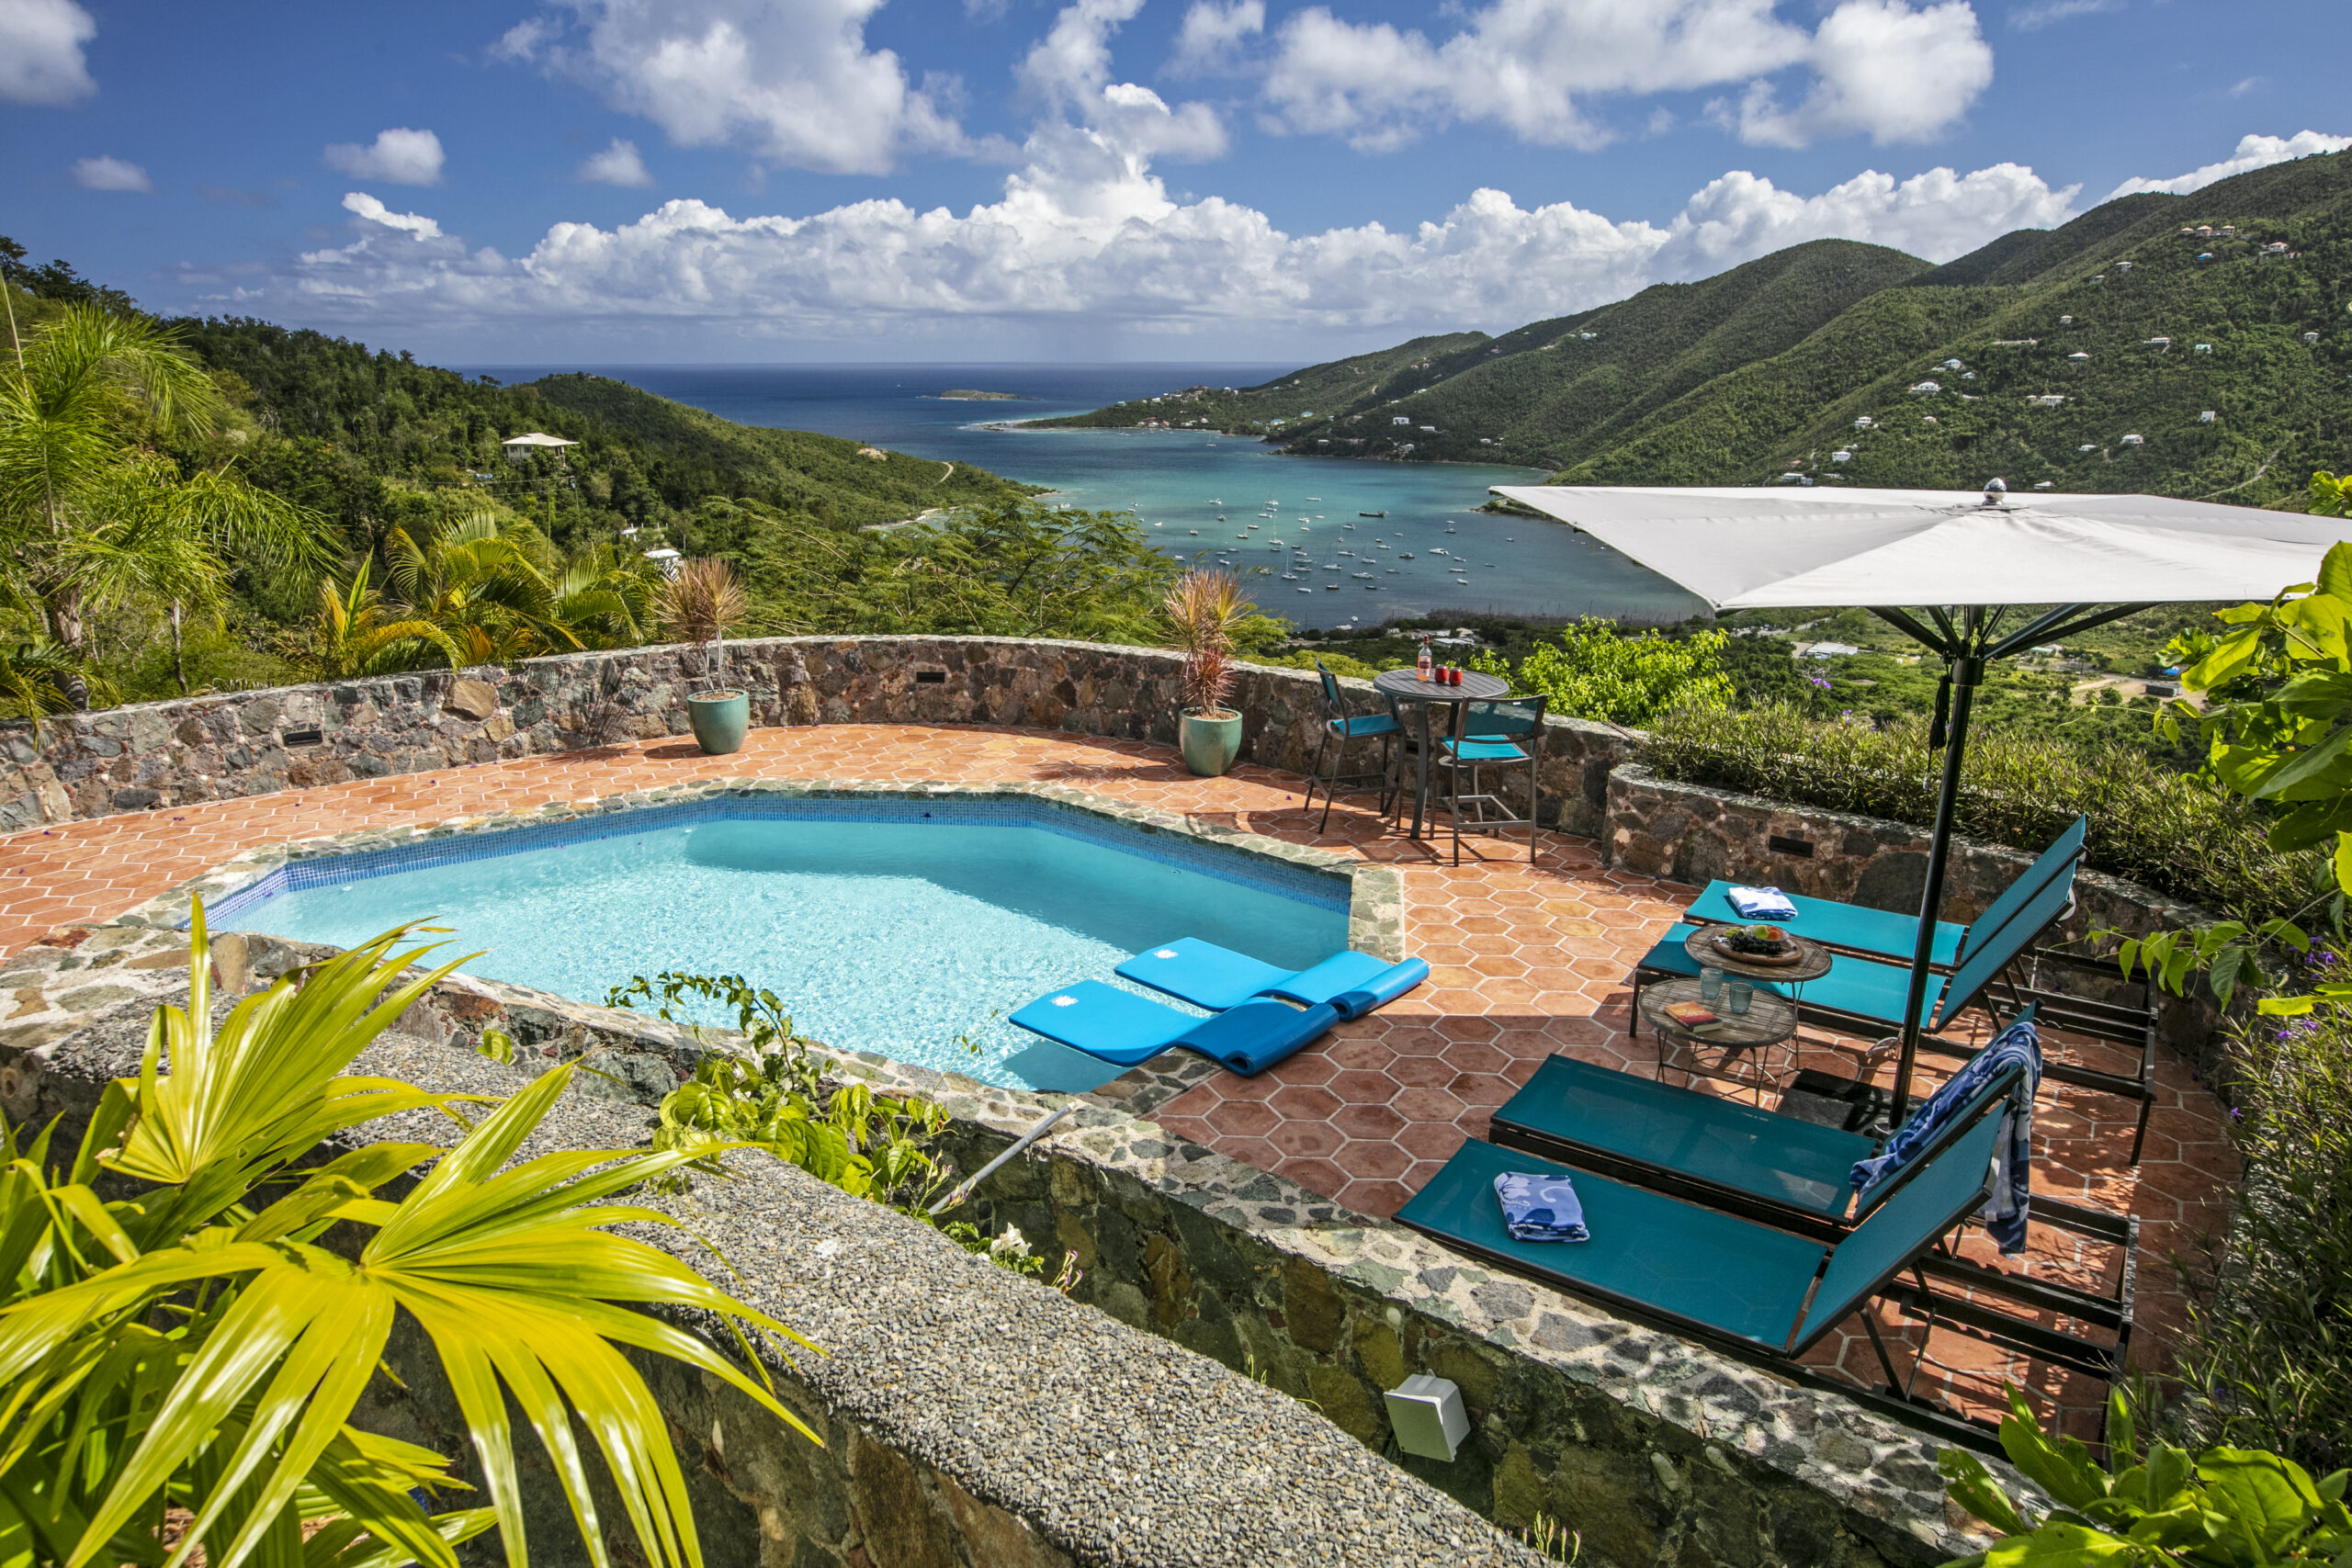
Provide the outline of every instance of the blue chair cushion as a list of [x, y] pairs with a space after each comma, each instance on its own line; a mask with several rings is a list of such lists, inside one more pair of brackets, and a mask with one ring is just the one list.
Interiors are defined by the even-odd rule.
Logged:
[[1527, 753], [1517, 746], [1505, 741], [1469, 739], [1459, 742], [1449, 740], [1442, 743], [1442, 749], [1446, 755], [1464, 761], [1482, 762], [1508, 762], [1528, 761]]
[[1329, 1004], [1301, 1010], [1273, 999], [1261, 998], [1246, 1002], [1196, 1024], [1174, 1043], [1211, 1058], [1238, 1076], [1253, 1076], [1283, 1060], [1327, 1033], [1341, 1014]]
[[[1211, 1010], [1224, 1010], [1298, 976], [1295, 973], [1199, 939], [1182, 938], [1144, 950], [1116, 966], [1115, 974]], [[1320, 995], [1296, 998], [1308, 1003], [1326, 1001], [1329, 996]]]
[[1136, 1066], [1174, 1045], [1193, 1050], [1246, 1077], [1287, 1058], [1325, 1033], [1341, 1016], [1336, 1008], [1326, 1005], [1301, 1010], [1267, 998], [1250, 1000], [1206, 1019], [1198, 1019], [1152, 1000], [1090, 979], [1048, 994], [1013, 1013], [1012, 1023], [1118, 1066]]
[[[1595, 1293], [1660, 1311], [1764, 1348], [1781, 1350], [1796, 1324], [1827, 1250], [1821, 1243], [1590, 1173], [1472, 1139], [1396, 1214], [1400, 1222], [1580, 1293]], [[1494, 1189], [1495, 1177], [1512, 1172], [1570, 1177], [1582, 1205], [1591, 1239], [1580, 1244], [1521, 1242], [1510, 1237]]]
[[[1829, 946], [1875, 953], [1907, 964], [1911, 959], [1918, 924], [1917, 917], [1799, 895], [1786, 895], [1798, 910], [1796, 917], [1776, 922], [1796, 933]], [[1732, 883], [1720, 880], [1713, 881], [1686, 911], [1687, 919], [1702, 923], [1752, 923], [1731, 905], [1727, 895]], [[1955, 962], [1967, 927], [1939, 920], [1931, 953], [1932, 963], [1947, 966]]]
[[[1417, 957], [1388, 967], [1360, 985], [1329, 998], [1344, 1019], [1358, 1019], [1408, 993], [1429, 976], [1429, 964]], [[1291, 995], [1289, 990], [1282, 989], [1276, 995]]]
[[1169, 1048], [1201, 1020], [1140, 996], [1092, 980], [1085, 980], [1036, 999], [1012, 1015], [1012, 1023], [1117, 1066], [1133, 1066]]
[[1199, 939], [1182, 938], [1145, 950], [1117, 965], [1115, 974], [1210, 1010], [1222, 1011], [1256, 998], [1276, 998], [1307, 1007], [1334, 1003], [1343, 1018], [1354, 1018], [1398, 998], [1428, 977], [1429, 967], [1423, 960], [1408, 959], [1393, 965], [1372, 954], [1351, 951], [1334, 954], [1304, 970], [1292, 972]]
[[1327, 726], [1333, 734], [1351, 739], [1399, 733], [1403, 728], [1395, 717], [1387, 715], [1366, 715], [1327, 721]]

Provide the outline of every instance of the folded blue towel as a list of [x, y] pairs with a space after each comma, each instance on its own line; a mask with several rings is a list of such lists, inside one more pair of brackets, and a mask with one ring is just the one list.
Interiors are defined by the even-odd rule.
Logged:
[[1746, 919], [1754, 920], [1779, 921], [1793, 919], [1799, 914], [1795, 905], [1776, 886], [1755, 887], [1734, 886], [1727, 889], [1725, 897], [1736, 911]]
[[1567, 1176], [1509, 1173], [1496, 1177], [1494, 1186], [1503, 1212], [1506, 1228], [1513, 1238], [1523, 1242], [1582, 1242], [1590, 1239], [1577, 1196]]

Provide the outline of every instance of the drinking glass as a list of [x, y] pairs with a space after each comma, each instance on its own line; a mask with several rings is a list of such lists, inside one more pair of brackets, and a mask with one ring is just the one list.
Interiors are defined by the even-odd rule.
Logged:
[[1728, 986], [1725, 1000], [1729, 1012], [1734, 1015], [1746, 1015], [1748, 1011], [1752, 1001], [1753, 987], [1751, 983], [1743, 979], [1733, 979]]
[[1702, 1000], [1711, 1005], [1716, 1002], [1722, 994], [1724, 979], [1724, 973], [1721, 968], [1713, 966], [1702, 966], [1700, 975], [1700, 993]]

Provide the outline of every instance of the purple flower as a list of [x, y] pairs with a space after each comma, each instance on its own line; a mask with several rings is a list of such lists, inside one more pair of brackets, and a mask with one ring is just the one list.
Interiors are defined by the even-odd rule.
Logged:
[[1826, 691], [1831, 688], [1831, 682], [1826, 677], [1815, 675], [1808, 678], [1811, 684], [1817, 689]]

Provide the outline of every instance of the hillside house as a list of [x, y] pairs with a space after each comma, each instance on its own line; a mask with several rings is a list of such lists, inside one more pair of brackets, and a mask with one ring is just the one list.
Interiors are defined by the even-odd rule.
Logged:
[[2199, 414], [2197, 423], [2203, 424], [2213, 424], [2216, 421], [2216, 411], [2211, 410], [2205, 410]]
[[1932, 396], [1939, 394], [1942, 389], [1939, 384], [1933, 380], [1924, 380], [1912, 386], [1908, 390], [1915, 396]]
[[2120, 445], [2127, 446], [2137, 446], [2144, 445], [2144, 438], [2139, 434], [2128, 434], [2121, 437]]

